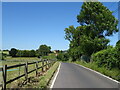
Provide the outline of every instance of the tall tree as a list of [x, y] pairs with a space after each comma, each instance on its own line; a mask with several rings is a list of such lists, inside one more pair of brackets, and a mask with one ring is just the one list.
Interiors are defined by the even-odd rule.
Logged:
[[84, 55], [91, 56], [91, 54], [101, 50], [107, 48], [107, 44], [109, 43], [109, 39], [106, 39], [105, 36], [109, 36], [113, 34], [114, 33], [118, 32], [117, 23], [118, 25], [118, 20], [113, 16], [111, 11], [104, 6], [103, 5], [102, 3], [98, 2], [84, 2], [82, 6], [82, 8], [79, 15], [77, 15], [77, 22], [81, 25], [75, 28], [74, 26], [69, 26], [69, 28], [65, 28], [65, 39], [69, 40], [70, 42], [70, 47], [69, 51], [70, 55], [73, 59], [74, 60], [79, 59], [81, 55]]
[[101, 3], [99, 2], [84, 2], [82, 6], [82, 8], [79, 15], [77, 15], [77, 20], [78, 20], [77, 22], [81, 24], [79, 25], [88, 25], [92, 28], [89, 30], [93, 30], [94, 32], [97, 36], [102, 35], [109, 36], [116, 32], [118, 32], [118, 27], [117, 29], [118, 21], [112, 14], [114, 13], [111, 11]]

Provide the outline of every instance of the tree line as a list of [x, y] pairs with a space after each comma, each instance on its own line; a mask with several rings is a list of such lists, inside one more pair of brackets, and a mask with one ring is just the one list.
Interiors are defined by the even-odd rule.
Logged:
[[36, 50], [20, 50], [15, 48], [11, 48], [10, 52], [9, 50], [9, 55], [13, 57], [34, 57], [47, 56], [51, 51], [51, 47], [46, 45], [40, 45], [38, 49]]

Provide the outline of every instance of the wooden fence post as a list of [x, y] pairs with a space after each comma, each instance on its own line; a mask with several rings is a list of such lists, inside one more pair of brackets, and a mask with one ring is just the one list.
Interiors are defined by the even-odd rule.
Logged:
[[42, 60], [42, 72], [44, 72], [44, 60]]
[[7, 74], [7, 65], [4, 65], [3, 68], [3, 90], [6, 90], [6, 86]]
[[25, 79], [27, 82], [28, 76], [28, 62], [26, 62], [25, 67]]
[[50, 61], [50, 68], [51, 66], [51, 59]]
[[48, 68], [50, 68], [50, 61], [48, 59]]
[[38, 73], [38, 63], [37, 60], [35, 66], [36, 64], [36, 77]]
[[47, 67], [47, 58], [46, 61], [46, 72], [48, 68]]

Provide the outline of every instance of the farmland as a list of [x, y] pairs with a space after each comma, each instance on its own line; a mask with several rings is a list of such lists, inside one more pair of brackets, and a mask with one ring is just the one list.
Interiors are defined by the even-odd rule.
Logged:
[[[33, 57], [16, 57], [6, 56], [2, 62], [1, 60], [1, 65], [0, 66], [2, 67], [4, 65], [10, 66], [18, 64], [22, 64], [28, 62], [32, 62], [41, 60], [39, 59], [41, 58]], [[14, 68], [7, 71], [8, 75], [7, 73], [7, 81], [14, 78], [15, 77], [16, 77], [20, 75], [24, 74], [24, 68], [25, 68], [23, 65], [22, 67]], [[23, 77], [21, 78], [20, 79], [13, 82], [7, 85], [8, 88], [13, 87], [17, 87], [19, 82], [20, 84], [23, 80], [24, 81], [25, 78]], [[49, 54], [51, 55], [45, 56], [44, 55], [43, 59], [54, 59], [55, 58], [54, 54]], [[28, 66], [28, 71], [35, 69], [35, 65], [33, 64]], [[34, 72], [28, 75], [30, 76], [27, 77], [31, 77], [35, 76], [35, 72]], [[10, 54], [7, 52], [2, 52], [5, 53], [8, 55]], [[40, 63], [37, 65], [41, 66], [43, 64]], [[39, 69], [39, 73], [41, 70], [42, 69]], [[1, 71], [0, 73], [1, 75]]]

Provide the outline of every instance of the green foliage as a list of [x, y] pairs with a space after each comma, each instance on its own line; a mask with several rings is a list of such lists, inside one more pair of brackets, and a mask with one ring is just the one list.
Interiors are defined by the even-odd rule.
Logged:
[[17, 54], [15, 55], [18, 57], [35, 57], [36, 55], [36, 54], [35, 50], [18, 50]]
[[17, 49], [13, 48], [11, 48], [10, 52], [9, 50], [9, 55], [13, 57], [16, 57], [16, 55], [18, 51]]
[[0, 53], [0, 60], [4, 60], [6, 56], [6, 53], [5, 55], [2, 51], [2, 53]]
[[115, 67], [120, 69], [120, 52], [118, 46], [115, 47], [111, 48], [113, 47], [103, 50], [102, 50], [92, 55], [93, 62], [94, 61], [96, 61], [98, 64], [98, 66], [104, 66], [108, 69], [111, 69]]
[[78, 58], [79, 60], [82, 54], [84, 55], [91, 56], [91, 54], [101, 50], [107, 48], [107, 44], [109, 43], [109, 40], [104, 38], [105, 37], [100, 36], [102, 37], [95, 37], [93, 32], [90, 32], [87, 28], [89, 27], [84, 26], [80, 26], [75, 29], [73, 26], [69, 26], [71, 27], [65, 29], [65, 34], [66, 32], [65, 39], [66, 39], [70, 41], [70, 46], [69, 53], [73, 61], [77, 60]]
[[2, 60], [2, 53], [0, 53], [0, 60]]
[[63, 61], [68, 61], [69, 60], [69, 56], [68, 53], [60, 53], [57, 55], [57, 59]]
[[80, 60], [80, 58], [82, 54], [80, 50], [80, 46], [77, 47], [71, 48], [70, 48], [68, 52], [70, 57], [71, 57], [72, 61]]
[[77, 15], [78, 24], [79, 23], [82, 25], [88, 25], [92, 28], [88, 29], [94, 31], [96, 35], [104, 35], [105, 32], [105, 36], [109, 36], [116, 32], [118, 32], [117, 26], [118, 22], [118, 21], [112, 14], [114, 13], [111, 11], [101, 3], [99, 2], [84, 2], [82, 6], [82, 8], [79, 15]]
[[116, 47], [119, 47], [120, 49], [120, 40], [116, 43]]
[[41, 56], [45, 56], [49, 54], [51, 49], [51, 47], [46, 45], [40, 45], [39, 49], [38, 50], [39, 55]]
[[79, 15], [77, 15], [77, 19], [81, 26], [76, 27], [76, 28], [73, 26], [69, 26], [69, 28], [65, 28], [65, 39], [69, 41], [70, 42], [69, 49], [69, 53], [73, 61], [78, 60], [80, 59], [81, 55], [85, 55], [89, 57], [94, 53], [96, 52], [107, 48], [107, 44], [109, 43], [109, 39], [106, 39], [105, 36], [109, 36], [113, 34], [114, 33], [118, 32], [117, 23], [118, 25], [118, 20], [113, 16], [111, 11], [104, 6], [103, 5], [102, 3], [98, 2], [84, 2], [82, 6], [82, 8]]

